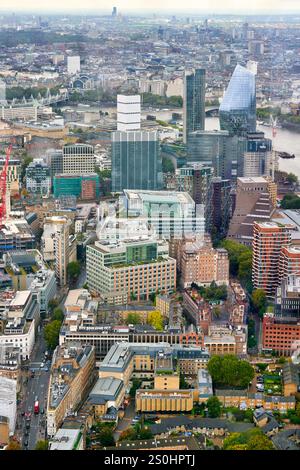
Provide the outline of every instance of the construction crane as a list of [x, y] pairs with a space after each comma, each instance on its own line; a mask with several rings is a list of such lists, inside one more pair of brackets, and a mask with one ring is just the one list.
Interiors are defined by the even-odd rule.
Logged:
[[6, 204], [7, 188], [7, 179], [9, 160], [12, 148], [11, 144], [6, 151], [6, 156], [4, 165], [2, 171], [0, 175], [0, 226], [2, 226], [7, 214], [6, 212], [7, 210]]

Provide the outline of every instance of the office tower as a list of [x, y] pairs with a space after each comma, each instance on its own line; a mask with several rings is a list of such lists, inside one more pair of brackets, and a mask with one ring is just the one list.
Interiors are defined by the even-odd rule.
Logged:
[[266, 178], [260, 177], [255, 178], [237, 178], [236, 200], [234, 213], [229, 226], [228, 238], [233, 239], [238, 242], [251, 246], [253, 233], [253, 225], [255, 221], [270, 221], [272, 215], [274, 211], [274, 207], [273, 203], [274, 199], [271, 193], [274, 188], [270, 188], [270, 183]]
[[142, 240], [134, 240], [130, 239], [117, 242], [109, 243], [109, 241], [96, 241], [95, 244], [87, 246], [86, 262], [87, 276], [87, 281], [90, 291], [101, 295], [101, 297], [109, 303], [118, 304], [124, 304], [131, 300], [149, 300], [149, 296], [159, 290], [164, 293], [169, 293], [176, 287], [176, 261], [169, 257], [169, 252], [168, 243], [164, 241], [146, 237]]
[[214, 171], [214, 175], [227, 179], [237, 180], [236, 178], [243, 175], [243, 154], [246, 147], [246, 141], [244, 137], [232, 135], [226, 130], [216, 130], [212, 131], [198, 131], [190, 133], [187, 145], [187, 162], [199, 162], [205, 165], [213, 166]]
[[50, 194], [51, 188], [51, 182], [50, 169], [48, 165], [41, 159], [34, 159], [28, 166], [26, 169], [26, 174], [25, 178], [26, 184], [26, 188], [29, 192], [38, 194], [46, 196]]
[[116, 17], [117, 15], [117, 7], [113, 7], [112, 13], [112, 17]]
[[219, 177], [214, 177], [211, 182], [212, 186], [212, 201], [211, 205], [212, 209], [212, 213], [211, 217], [212, 223], [212, 229], [215, 234], [220, 238], [226, 237], [228, 231], [230, 220], [232, 213], [231, 181], [229, 180], [223, 179]]
[[134, 131], [139, 131], [141, 127], [141, 100], [140, 95], [117, 95], [117, 131], [123, 132]]
[[272, 150], [272, 143], [271, 139], [264, 138], [264, 132], [256, 132], [254, 133], [248, 133], [246, 137], [246, 149], [243, 155], [243, 176], [246, 177], [272, 176], [273, 173], [277, 167]]
[[237, 65], [230, 80], [219, 109], [220, 121], [220, 126], [221, 130], [228, 130], [232, 134], [240, 135], [244, 136], [248, 132], [256, 132], [256, 98], [255, 75], [252, 71], [242, 66]]
[[291, 238], [291, 234], [288, 227], [272, 222], [254, 222], [253, 229], [253, 240], [252, 247], [253, 251], [252, 266], [252, 278], [254, 289], [263, 289], [269, 298], [274, 298], [279, 281], [279, 260], [282, 247], [290, 244]]
[[67, 73], [70, 75], [74, 75], [80, 72], [80, 56], [68, 56], [67, 59]]
[[63, 171], [63, 151], [59, 149], [48, 149], [46, 153], [46, 159], [45, 159], [47, 164], [50, 168], [50, 172], [51, 180], [57, 174], [61, 174]]
[[151, 190], [162, 189], [162, 162], [159, 145], [158, 137], [156, 131], [139, 131], [123, 132], [117, 131], [112, 133], [112, 192], [120, 192], [124, 189]]
[[213, 167], [203, 165], [200, 163], [191, 163], [184, 167], [176, 169], [176, 190], [181, 191], [188, 192], [195, 202], [197, 204], [204, 205], [205, 226], [205, 230], [209, 233], [212, 223], [212, 187], [211, 183], [213, 175]]
[[89, 174], [94, 173], [95, 169], [95, 159], [94, 148], [92, 145], [84, 144], [69, 144], [63, 146], [63, 169], [62, 173], [66, 174], [77, 175]]
[[204, 130], [205, 126], [205, 69], [196, 69], [194, 72], [185, 72], [184, 83], [184, 112], [183, 135], [184, 143], [188, 142], [189, 133], [199, 130]]

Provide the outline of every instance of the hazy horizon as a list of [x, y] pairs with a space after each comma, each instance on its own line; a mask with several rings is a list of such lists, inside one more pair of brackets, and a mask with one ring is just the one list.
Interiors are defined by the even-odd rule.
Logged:
[[186, 8], [182, 9], [182, 2], [178, 0], [166, 0], [161, 8], [161, 0], [144, 1], [138, 0], [120, 0], [115, 2], [106, 0], [101, 1], [101, 8], [98, 0], [85, 0], [85, 8], [82, 7], [82, 0], [66, 0], [62, 2], [58, 0], [42, 3], [36, 0], [26, 0], [26, 7], [23, 0], [10, 0], [10, 8], [0, 6], [1, 13], [39, 13], [43, 12], [62, 13], [69, 13], [75, 11], [82, 14], [89, 12], [96, 12], [110, 14], [114, 5], [120, 13], [124, 12], [152, 14], [165, 14], [175, 12], [178, 14], [210, 14], [219, 15], [223, 14], [236, 15], [285, 15], [295, 13], [300, 13], [300, 0], [253, 0], [246, 6], [241, 6], [240, 0], [213, 0], [202, 2], [199, 6], [199, 0], [186, 0], [185, 4]]

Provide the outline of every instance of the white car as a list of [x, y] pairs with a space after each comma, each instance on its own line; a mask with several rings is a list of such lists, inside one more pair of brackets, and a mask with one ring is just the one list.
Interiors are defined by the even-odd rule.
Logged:
[[43, 362], [40, 364], [40, 368], [43, 368], [44, 367], [44, 363]]

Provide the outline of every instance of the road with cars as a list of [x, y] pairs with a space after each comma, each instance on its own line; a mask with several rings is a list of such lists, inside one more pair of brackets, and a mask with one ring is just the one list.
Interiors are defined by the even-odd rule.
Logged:
[[[46, 410], [48, 386], [50, 374], [50, 362], [46, 360], [45, 355], [46, 345], [43, 336], [43, 330], [38, 333], [36, 342], [29, 365], [29, 370], [27, 373], [27, 382], [23, 391], [23, 397], [18, 407], [17, 421], [22, 448], [31, 450], [35, 449], [37, 440], [45, 440], [46, 424]], [[35, 401], [39, 401], [39, 413], [34, 415], [34, 405]]]

